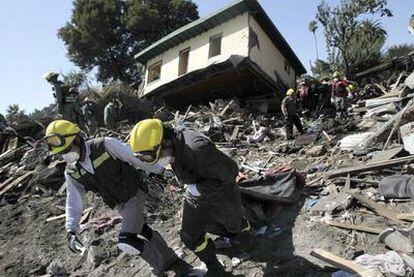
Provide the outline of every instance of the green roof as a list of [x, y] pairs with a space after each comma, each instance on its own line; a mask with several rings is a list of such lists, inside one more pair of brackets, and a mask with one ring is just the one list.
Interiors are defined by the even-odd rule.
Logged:
[[246, 12], [249, 12], [272, 40], [279, 50], [288, 60], [298, 75], [305, 73], [307, 71], [294, 52], [281, 34], [271, 20], [257, 1], [258, 0], [238, 0], [233, 2], [221, 9], [186, 25], [169, 34], [135, 55], [135, 60], [140, 63], [144, 64], [149, 60], [161, 54], [167, 50], [181, 43], [205, 32], [233, 18]]

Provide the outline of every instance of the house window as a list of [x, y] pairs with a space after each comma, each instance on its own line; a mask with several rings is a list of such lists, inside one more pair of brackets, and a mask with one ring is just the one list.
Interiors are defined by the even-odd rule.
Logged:
[[220, 55], [221, 53], [221, 52], [222, 34], [220, 34], [210, 37], [210, 43], [209, 54], [209, 58]]
[[286, 60], [285, 59], [284, 69], [287, 74], [290, 75], [290, 66], [288, 61]]
[[190, 48], [186, 48], [186, 49], [180, 51], [179, 56], [179, 63], [178, 74], [179, 76], [187, 73], [188, 67], [189, 56]]
[[154, 64], [150, 66], [149, 65], [148, 74], [148, 83], [150, 83], [159, 80], [161, 75], [161, 71], [162, 61], [159, 61]]

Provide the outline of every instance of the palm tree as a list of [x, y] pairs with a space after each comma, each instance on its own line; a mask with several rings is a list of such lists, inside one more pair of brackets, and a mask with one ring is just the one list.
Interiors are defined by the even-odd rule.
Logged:
[[312, 32], [314, 36], [315, 45], [316, 49], [316, 52], [317, 60], [319, 60], [319, 55], [317, 39], [316, 34], [316, 30], [318, 29], [317, 22], [314, 20], [310, 22], [308, 27], [310, 32]]
[[6, 111], [7, 113], [6, 117], [9, 122], [20, 122], [20, 121], [25, 119], [26, 117], [24, 110], [20, 110], [20, 108], [18, 104], [12, 104], [8, 106]]
[[387, 36], [386, 32], [379, 21], [369, 20], [368, 19], [360, 22], [355, 29], [355, 33], [349, 44], [348, 53], [350, 58], [351, 64], [351, 71], [355, 72], [363, 70], [370, 67], [374, 66], [380, 62], [382, 54], [382, 49], [385, 43]]

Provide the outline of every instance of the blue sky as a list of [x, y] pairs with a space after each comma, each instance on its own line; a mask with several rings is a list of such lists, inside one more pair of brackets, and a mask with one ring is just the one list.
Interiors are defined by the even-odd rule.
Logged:
[[[53, 102], [50, 86], [41, 77], [47, 71], [67, 72], [77, 67], [67, 59], [64, 44], [56, 37], [57, 29], [65, 24], [70, 18], [72, 6], [72, 0], [52, 0], [30, 1], [14, 0], [16, 1], [4, 1], [0, 10], [0, 36], [2, 40], [0, 48], [0, 112], [4, 112], [9, 104], [16, 103], [23, 109], [30, 112], [37, 108], [39, 109]], [[315, 59], [315, 49], [312, 35], [308, 30], [308, 24], [314, 17], [319, 0], [292, 0], [288, 1], [276, 0], [260, 0], [261, 4], [294, 50], [307, 69], [309, 69], [309, 61]], [[389, 0], [389, 7], [394, 13], [394, 17], [382, 19], [382, 23], [388, 33], [386, 48], [394, 44], [407, 43], [414, 43], [414, 36], [407, 32], [407, 24], [410, 17], [414, 12], [414, 0]], [[220, 8], [230, 1], [224, 0], [196, 0], [201, 17]], [[321, 58], [325, 57], [325, 46], [322, 31], [317, 30]], [[340, 0], [328, 0], [329, 3], [336, 3]]]

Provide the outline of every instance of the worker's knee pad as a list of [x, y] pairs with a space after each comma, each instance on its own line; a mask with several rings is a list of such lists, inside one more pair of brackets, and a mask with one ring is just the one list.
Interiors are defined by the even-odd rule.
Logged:
[[138, 235], [133, 233], [120, 233], [119, 236], [118, 243], [117, 245], [120, 250], [130, 255], [138, 255], [142, 253], [144, 248], [144, 240], [138, 237]]

